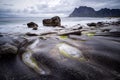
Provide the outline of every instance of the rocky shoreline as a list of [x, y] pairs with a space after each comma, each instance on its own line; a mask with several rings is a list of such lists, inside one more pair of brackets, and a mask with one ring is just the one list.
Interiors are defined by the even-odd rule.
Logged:
[[[97, 80], [119, 80], [120, 78], [120, 68], [119, 70], [120, 61], [119, 56], [120, 58], [120, 48], [119, 50], [120, 44], [120, 21], [105, 23], [107, 22], [89, 23], [86, 25], [90, 27], [83, 27], [82, 25], [78, 24], [74, 26], [71, 28], [61, 27], [60, 23], [57, 22], [61, 21], [57, 18], [58, 21], [54, 21], [55, 20], [54, 18], [53, 22], [49, 20], [46, 21], [52, 22], [47, 24], [51, 25], [55, 25], [53, 23], [56, 22], [55, 27], [59, 27], [61, 28], [55, 30], [44, 33], [27, 33], [20, 36], [5, 34], [0, 33], [0, 66], [1, 64], [0, 71], [0, 80]], [[37, 30], [38, 26], [35, 22], [35, 25], [32, 25], [33, 30]], [[46, 25], [47, 22], [43, 24]]]

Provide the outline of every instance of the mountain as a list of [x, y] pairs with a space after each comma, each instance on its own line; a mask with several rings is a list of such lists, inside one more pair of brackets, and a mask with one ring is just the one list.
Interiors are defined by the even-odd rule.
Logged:
[[120, 9], [112, 9], [104, 8], [97, 11], [93, 10], [95, 9], [90, 7], [84, 6], [80, 6], [79, 8], [75, 8], [73, 12], [68, 16], [71, 17], [120, 17]]

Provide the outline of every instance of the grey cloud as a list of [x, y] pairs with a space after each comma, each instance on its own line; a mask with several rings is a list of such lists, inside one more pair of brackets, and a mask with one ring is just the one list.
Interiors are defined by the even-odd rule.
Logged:
[[68, 15], [73, 11], [75, 7], [83, 6], [87, 6], [95, 8], [97, 10], [103, 8], [119, 8], [120, 6], [119, 4], [120, 0], [70, 0], [72, 1], [66, 0], [62, 0], [58, 3], [61, 3], [59, 4], [54, 7], [50, 8], [47, 4], [37, 5], [36, 4], [36, 8], [39, 10], [37, 11], [33, 9], [33, 11], [32, 9], [30, 13], [33, 14], [40, 14], [38, 13], [43, 14], [58, 14], [56, 13], [60, 14], [59, 13], [63, 14]]
[[11, 13], [13, 11], [10, 9], [0, 9], [0, 13]]
[[15, 6], [13, 4], [9, 4], [5, 3], [7, 4], [3, 4], [1, 5], [8, 6]]
[[48, 5], [44, 4], [40, 5], [36, 5], [36, 7], [39, 9], [43, 9], [48, 8]]
[[120, 0], [81, 0], [81, 1], [80, 5], [84, 5], [87, 6], [92, 7], [98, 10], [98, 9], [105, 8], [120, 8], [120, 4], [119, 6], [120, 2]]
[[[0, 3], [0, 6], [2, 6], [0, 9], [0, 14], [11, 14], [13, 13], [18, 14], [22, 13], [25, 14], [23, 13], [28, 14], [34, 14], [32, 15], [36, 14], [35, 15], [39, 14], [43, 15], [41, 14], [47, 14], [45, 15], [50, 14], [63, 14], [68, 15], [73, 11], [75, 7], [84, 6], [92, 7], [97, 10], [101, 9], [102, 8], [120, 8], [120, 0], [60, 0], [58, 4], [54, 6], [50, 7], [48, 3], [45, 3], [48, 1], [53, 1], [51, 0], [45, 0], [46, 2], [44, 3], [40, 3], [30, 6], [26, 8], [26, 7], [21, 10], [20, 10], [16, 8], [16, 11], [14, 8], [10, 9], [10, 7], [14, 6], [15, 8], [15, 6], [20, 7], [16, 5], [12, 5], [18, 0], [13, 0], [13, 1], [9, 3], [8, 4], [9, 0], [1, 0], [2, 3]], [[23, 4], [24, 4], [23, 0], [21, 0], [21, 7], [23, 2]], [[41, 2], [41, 0], [38, 1]]]

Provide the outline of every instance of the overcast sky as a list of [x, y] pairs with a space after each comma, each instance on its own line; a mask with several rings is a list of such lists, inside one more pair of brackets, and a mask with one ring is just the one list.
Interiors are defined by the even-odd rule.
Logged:
[[75, 7], [84, 6], [92, 7], [96, 10], [98, 10], [102, 8], [120, 8], [120, 0], [0, 0], [0, 16], [9, 16], [13, 15], [20, 16], [29, 17], [27, 16], [35, 17], [56, 16], [54, 15], [63, 16], [67, 16], [73, 11]]

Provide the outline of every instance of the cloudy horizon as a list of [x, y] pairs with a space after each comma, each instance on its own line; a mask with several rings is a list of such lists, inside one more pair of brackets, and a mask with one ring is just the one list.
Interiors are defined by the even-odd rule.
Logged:
[[86, 6], [94, 8], [96, 10], [98, 10], [102, 8], [109, 8], [111, 9], [120, 8], [120, 0], [96, 0], [98, 1], [94, 0], [10, 0], [12, 1], [6, 0], [1, 0], [0, 3], [0, 17], [4, 17], [5, 16], [9, 17], [9, 16], [13, 17], [11, 16], [27, 17], [45, 17], [59, 15], [57, 16], [62, 16], [64, 17], [69, 15], [74, 9], [74, 8], [78, 8], [80, 6]]

